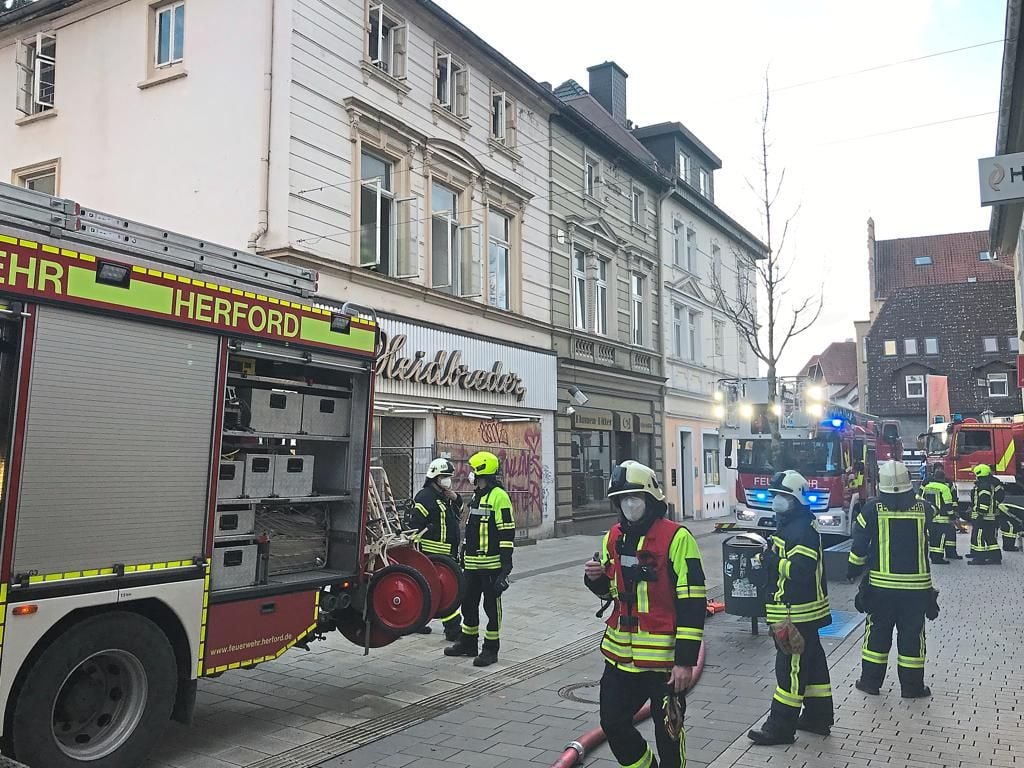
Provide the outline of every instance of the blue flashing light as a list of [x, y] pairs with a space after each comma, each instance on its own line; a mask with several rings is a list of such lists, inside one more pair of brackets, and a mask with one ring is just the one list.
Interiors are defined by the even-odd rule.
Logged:
[[963, 415], [959, 413], [954, 413], [952, 419], [954, 423], [959, 423], [963, 421]]
[[831, 421], [831, 426], [836, 429], [842, 428], [843, 424], [843, 419], [833, 418]]
[[768, 498], [768, 493], [763, 491], [755, 492], [755, 499], [759, 501], [766, 501]]
[[817, 502], [819, 497], [816, 495], [808, 495], [807, 497], [807, 501], [812, 504]]

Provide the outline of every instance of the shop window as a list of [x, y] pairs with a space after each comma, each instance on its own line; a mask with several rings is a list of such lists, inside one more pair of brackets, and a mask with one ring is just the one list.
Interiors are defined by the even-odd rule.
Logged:
[[607, 510], [606, 492], [612, 464], [611, 433], [597, 430], [574, 430], [571, 434], [572, 495], [574, 510], [581, 511], [602, 512]]

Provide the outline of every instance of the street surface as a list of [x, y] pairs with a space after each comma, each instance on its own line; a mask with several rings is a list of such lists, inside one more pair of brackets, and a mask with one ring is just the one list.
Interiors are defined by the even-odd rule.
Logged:
[[[593, 616], [599, 604], [581, 583], [581, 565], [598, 547], [599, 536], [549, 540], [516, 550], [516, 580], [505, 599], [501, 663], [482, 671], [467, 660], [443, 658], [441, 632], [405, 638], [366, 657], [340, 636], [248, 671], [201, 682], [196, 724], [191, 729], [174, 724], [148, 768], [531, 768], [551, 765], [568, 741], [597, 725], [597, 683], [603, 666], [598, 648], [602, 622]], [[852, 688], [858, 672], [862, 617], [852, 611], [853, 587], [831, 581], [832, 606], [839, 620], [823, 640], [833, 672], [837, 722], [830, 739], [802, 734], [789, 748], [758, 748], [748, 744], [744, 733], [766, 715], [774, 686], [772, 642], [765, 633], [752, 637], [748, 620], [721, 614], [707, 619], [707, 666], [698, 688], [688, 697], [687, 738], [690, 768], [748, 768], [777, 765], [812, 768], [1023, 766], [1024, 759], [1011, 750], [1021, 748], [1024, 666], [1019, 635], [1020, 595], [1024, 579], [1024, 554], [1008, 554], [1003, 569], [967, 567], [965, 561], [937, 571], [942, 613], [929, 627], [927, 679], [935, 695], [930, 701], [903, 702], [893, 669], [880, 698], [869, 698]], [[690, 524], [700, 543], [712, 597], [721, 595], [721, 541], [709, 521]], [[584, 763], [599, 768], [616, 765], [604, 746]]]

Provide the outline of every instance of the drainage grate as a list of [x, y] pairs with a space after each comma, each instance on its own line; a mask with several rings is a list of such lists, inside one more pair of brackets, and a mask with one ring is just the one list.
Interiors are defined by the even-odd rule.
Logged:
[[598, 632], [566, 646], [485, 678], [430, 697], [359, 725], [342, 730], [280, 754], [249, 765], [248, 768], [313, 768], [323, 762], [347, 753], [462, 706], [471, 701], [503, 690], [511, 686], [557, 668], [598, 648], [603, 633]]
[[593, 682], [589, 682], [573, 684], [559, 689], [558, 696], [564, 699], [578, 703], [597, 705], [601, 703], [597, 700], [591, 699], [580, 696], [577, 692], [583, 689], [592, 688], [598, 688], [600, 684], [597, 680]]

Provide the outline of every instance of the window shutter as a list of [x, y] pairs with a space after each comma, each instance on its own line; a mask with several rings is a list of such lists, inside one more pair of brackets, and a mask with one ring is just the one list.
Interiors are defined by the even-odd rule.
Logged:
[[397, 251], [397, 262], [395, 266], [395, 277], [402, 278], [414, 278], [419, 276], [418, 242], [419, 198], [415, 197], [401, 198], [396, 201]]
[[451, 255], [452, 249], [450, 219], [447, 212], [434, 214], [431, 218], [431, 284], [433, 288], [450, 288], [452, 283], [451, 266]]
[[19, 41], [16, 46], [17, 86], [16, 99], [16, 109], [29, 116], [33, 113], [34, 85], [34, 73], [35, 69], [34, 58], [34, 49], [27, 41]]
[[509, 147], [515, 147], [517, 142], [516, 131], [517, 109], [515, 101], [505, 99], [505, 144]]
[[459, 266], [460, 264], [460, 290], [459, 295], [465, 298], [474, 298], [482, 295], [481, 242], [480, 225], [475, 225], [458, 227], [461, 240]]
[[376, 5], [370, 7], [369, 13], [368, 34], [372, 36], [374, 32], [373, 23], [376, 22], [376, 33], [375, 37], [376, 51], [370, 50], [370, 59], [372, 64], [379, 66], [383, 63], [384, 41], [384, 18], [383, 5]]
[[[361, 211], [361, 217], [365, 223], [362, 224], [360, 236], [361, 241], [360, 250], [360, 267], [376, 266], [380, 264], [380, 236], [381, 218], [380, 213], [381, 191], [381, 181], [379, 177], [361, 182], [361, 206], [372, 204], [374, 208], [372, 222], [367, 219], [367, 211]], [[369, 238], [373, 238], [373, 248], [368, 248], [364, 245]]]
[[500, 92], [492, 91], [492, 124], [491, 128], [492, 136], [500, 141], [504, 141], [506, 137], [506, 105], [504, 92]]
[[402, 79], [406, 77], [406, 68], [408, 41], [408, 25], [399, 25], [391, 29], [393, 52], [393, 72], [391, 73], [395, 78]]
[[54, 106], [55, 84], [56, 35], [49, 33], [37, 33], [34, 63], [34, 92], [33, 97], [36, 104], [42, 107], [52, 108]]
[[455, 74], [455, 111], [458, 116], [462, 117], [466, 117], [468, 113], [469, 81], [469, 71], [465, 68], [460, 68]]

